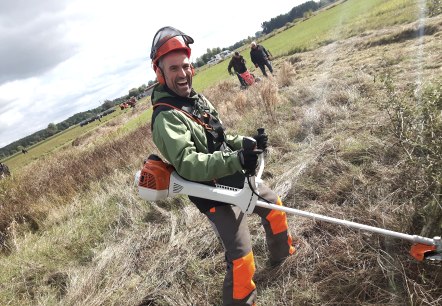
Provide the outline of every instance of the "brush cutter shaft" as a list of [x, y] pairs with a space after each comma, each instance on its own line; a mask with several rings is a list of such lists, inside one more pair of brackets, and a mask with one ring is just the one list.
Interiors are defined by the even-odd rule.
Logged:
[[417, 243], [421, 243], [429, 245], [435, 245], [436, 243], [433, 239], [419, 236], [415, 235], [411, 235], [375, 227], [341, 219], [334, 218], [322, 215], [291, 208], [286, 207], [274, 204], [267, 203], [263, 201], [257, 201], [256, 206], [271, 209], [282, 211], [287, 212], [285, 213], [293, 214], [309, 218], [315, 220], [315, 219], [347, 226], [384, 235], [386, 236], [390, 236], [411, 241]]
[[[436, 245], [440, 248], [440, 242], [433, 239], [416, 235], [411, 235], [367, 225], [345, 220], [335, 218], [313, 213], [291, 208], [269, 203], [262, 201], [258, 200], [255, 206], [259, 206], [262, 207], [286, 212], [287, 213], [301, 216], [309, 218], [315, 220], [315, 219], [342, 225], [363, 230], [372, 232], [384, 235], [407, 240], [411, 241], [415, 243], [420, 243], [428, 245]], [[259, 160], [260, 165], [258, 173], [256, 178], [257, 182], [261, 180], [261, 176], [263, 172], [264, 166], [264, 159], [261, 153]]]

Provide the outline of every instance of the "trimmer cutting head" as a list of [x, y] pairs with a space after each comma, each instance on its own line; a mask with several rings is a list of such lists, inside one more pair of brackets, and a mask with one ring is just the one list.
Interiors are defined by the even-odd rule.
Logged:
[[410, 250], [410, 254], [418, 261], [428, 261], [436, 263], [442, 263], [442, 244], [441, 237], [437, 236], [433, 238], [433, 239], [435, 243], [434, 245], [430, 245], [419, 243], [417, 243], [413, 244]]

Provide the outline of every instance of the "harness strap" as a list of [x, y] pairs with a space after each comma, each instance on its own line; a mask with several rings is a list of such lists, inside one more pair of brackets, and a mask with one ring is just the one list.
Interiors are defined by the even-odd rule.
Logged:
[[[168, 103], [162, 102], [158, 102], [153, 106], [154, 110], [154, 114], [156, 108], [161, 106], [171, 108], [175, 110], [179, 111], [195, 122], [200, 125], [204, 128], [207, 139], [208, 152], [212, 153], [216, 151], [215, 142], [221, 146], [224, 142], [225, 138], [224, 137], [224, 129], [221, 124], [217, 121], [212, 120], [213, 117], [208, 113], [204, 112], [201, 114], [202, 120], [195, 115], [191, 113], [185, 109], [177, 107]], [[153, 128], [153, 120], [152, 122], [152, 130]], [[212, 121], [213, 125], [210, 124]]]
[[[214, 129], [208, 124], [202, 121], [198, 118], [192, 115], [188, 112], [180, 108], [179, 108], [167, 103], [159, 102], [160, 103], [156, 103], [153, 107], [154, 109], [159, 106], [166, 106], [179, 111], [181, 112], [189, 118], [205, 128], [205, 129], [209, 131], [213, 131]], [[202, 116], [208, 117], [207, 113], [203, 113], [205, 114]]]

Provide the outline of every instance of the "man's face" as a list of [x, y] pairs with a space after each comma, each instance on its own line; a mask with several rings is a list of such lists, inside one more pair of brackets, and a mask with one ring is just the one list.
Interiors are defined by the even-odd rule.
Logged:
[[192, 76], [191, 65], [189, 59], [184, 51], [177, 51], [166, 54], [162, 60], [163, 71], [166, 84], [169, 88], [179, 96], [184, 97], [189, 97], [191, 91], [192, 85]]

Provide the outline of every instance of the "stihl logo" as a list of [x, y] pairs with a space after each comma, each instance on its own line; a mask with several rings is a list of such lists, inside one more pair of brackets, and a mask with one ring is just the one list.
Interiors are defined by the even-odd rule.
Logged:
[[183, 188], [183, 186], [178, 184], [174, 183], [173, 189], [173, 193], [177, 193], [181, 192], [181, 191]]

